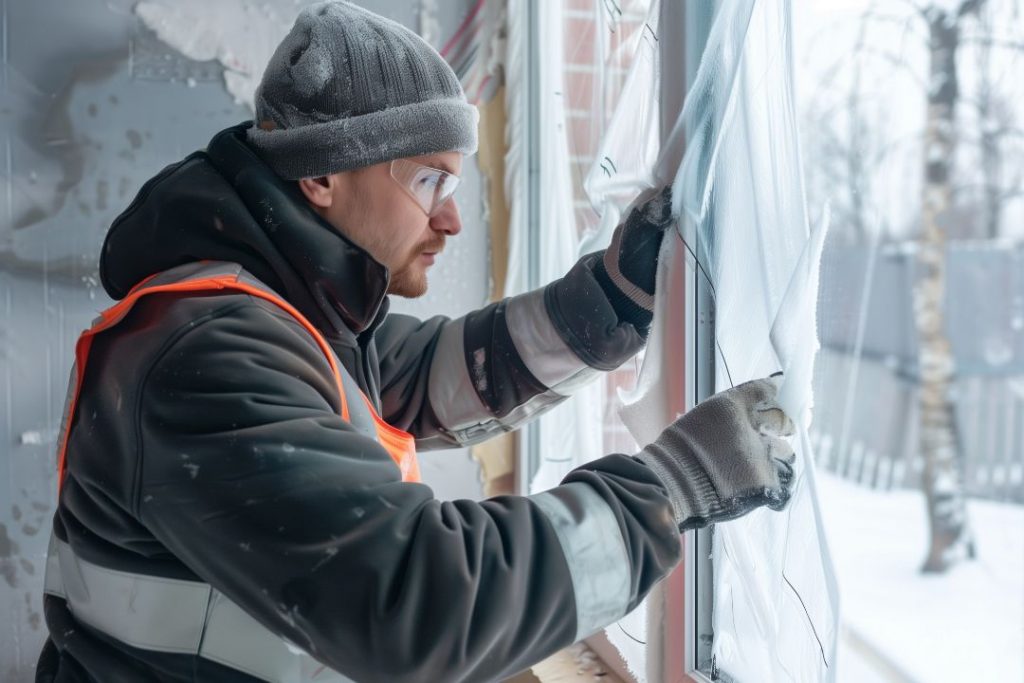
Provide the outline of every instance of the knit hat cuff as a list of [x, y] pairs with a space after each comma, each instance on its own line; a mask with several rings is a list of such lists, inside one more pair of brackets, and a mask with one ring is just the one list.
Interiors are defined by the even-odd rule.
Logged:
[[477, 150], [478, 109], [463, 100], [453, 98], [431, 100], [387, 108], [380, 111], [295, 127], [267, 131], [254, 126], [247, 130], [248, 141], [266, 163], [283, 178], [289, 180], [322, 176], [397, 159], [451, 151], [472, 154]]

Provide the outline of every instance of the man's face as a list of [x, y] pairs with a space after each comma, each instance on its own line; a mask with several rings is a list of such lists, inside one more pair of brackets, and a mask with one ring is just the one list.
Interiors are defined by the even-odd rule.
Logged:
[[[390, 270], [389, 294], [412, 298], [422, 296], [427, 290], [427, 271], [445, 246], [446, 239], [461, 231], [461, 219], [454, 200], [449, 200], [434, 217], [429, 217], [417, 201], [407, 193], [391, 175], [389, 162], [337, 174], [324, 178], [300, 182], [307, 197], [318, 211], [330, 224], [367, 251]], [[462, 154], [454, 151], [410, 158], [416, 163], [457, 175], [461, 172]], [[310, 182], [319, 183], [319, 187], [310, 186]]]

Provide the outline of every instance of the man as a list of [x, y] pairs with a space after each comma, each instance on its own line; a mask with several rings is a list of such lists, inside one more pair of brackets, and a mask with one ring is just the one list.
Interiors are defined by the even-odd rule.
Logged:
[[303, 11], [266, 70], [257, 98], [257, 125], [234, 127], [149, 181], [111, 228], [101, 254], [101, 279], [118, 302], [80, 339], [61, 441], [59, 499], [47, 568], [45, 610], [50, 635], [38, 664], [38, 681], [491, 681], [510, 675], [625, 615], [680, 559], [679, 531], [733, 518], [757, 507], [786, 505], [792, 478], [789, 420], [774, 402], [775, 384], [765, 379], [717, 395], [683, 417], [637, 455], [612, 454], [571, 472], [560, 487], [534, 496], [441, 502], [419, 481], [414, 449], [468, 445], [514, 428], [563, 399], [575, 387], [639, 351], [651, 320], [657, 253], [670, 219], [667, 192], [655, 194], [632, 210], [607, 251], [584, 257], [566, 276], [541, 290], [485, 307], [456, 320], [389, 315], [387, 294], [419, 297], [426, 289], [428, 268], [462, 227], [453, 194], [464, 155], [476, 150], [476, 117], [450, 68], [426, 43], [404, 27], [347, 3], [315, 5]]

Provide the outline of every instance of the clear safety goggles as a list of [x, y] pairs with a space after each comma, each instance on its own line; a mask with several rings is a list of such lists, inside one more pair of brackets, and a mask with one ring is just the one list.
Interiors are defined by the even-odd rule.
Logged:
[[452, 196], [460, 183], [460, 177], [439, 169], [432, 168], [406, 159], [396, 159], [391, 162], [390, 175], [420, 206], [427, 215], [432, 217], [438, 213]]

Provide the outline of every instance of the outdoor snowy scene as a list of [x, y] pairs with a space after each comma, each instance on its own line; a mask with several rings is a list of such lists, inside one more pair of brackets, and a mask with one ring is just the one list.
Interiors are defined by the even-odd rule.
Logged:
[[822, 262], [818, 319], [821, 344], [815, 375], [815, 414], [811, 430], [819, 472], [819, 497], [840, 589], [841, 623], [839, 681], [1024, 680], [1024, 117], [1024, 7], [1016, 0], [832, 0], [794, 3], [794, 40], [805, 176], [811, 213], [830, 201], [833, 219]]

